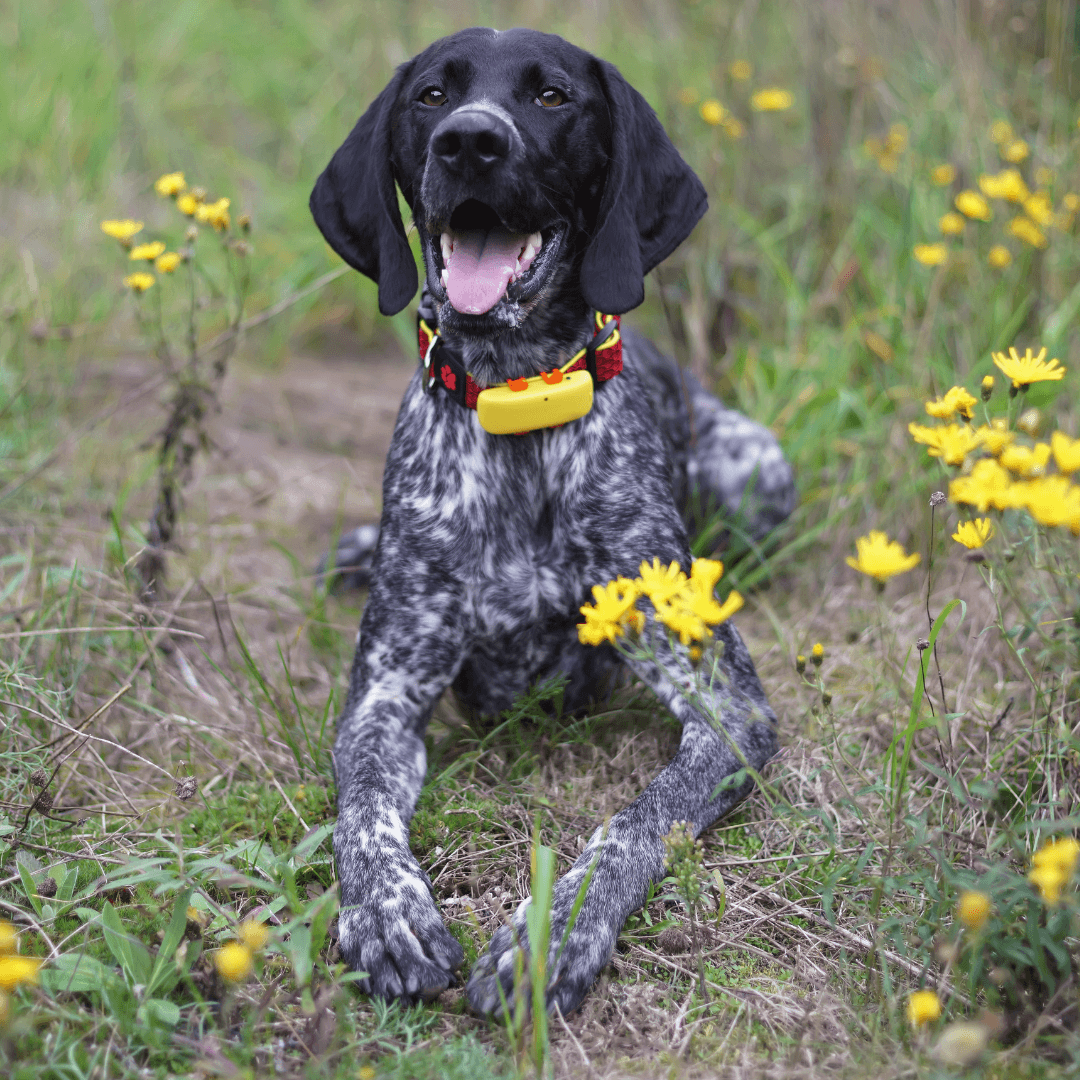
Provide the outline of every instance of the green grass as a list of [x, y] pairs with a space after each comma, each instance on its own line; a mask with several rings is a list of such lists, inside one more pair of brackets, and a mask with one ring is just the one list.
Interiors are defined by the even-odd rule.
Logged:
[[[264, 1076], [506, 1077], [530, 1071], [513, 1038], [468, 1014], [459, 988], [414, 1011], [366, 1001], [343, 970], [334, 937], [332, 722], [346, 689], [359, 601], [324, 595], [309, 573], [331, 532], [354, 523], [327, 496], [314, 526], [282, 513], [333, 466], [344, 488], [377, 450], [328, 454], [297, 435], [304, 405], [286, 376], [304, 357], [411, 355], [411, 314], [381, 320], [372, 283], [348, 273], [249, 335], [238, 358], [262, 413], [226, 404], [206, 466], [189, 487], [166, 600], [146, 608], [131, 571], [152, 494], [156, 402], [116, 403], [154, 373], [119, 281], [124, 261], [97, 227], [102, 218], [138, 215], [151, 235], [179, 241], [175, 218], [151, 190], [157, 175], [177, 168], [253, 216], [251, 313], [287, 298], [336, 266], [305, 208], [314, 178], [396, 64], [436, 37], [461, 26], [526, 24], [561, 33], [613, 61], [650, 101], [711, 194], [708, 218], [648, 282], [646, 304], [629, 317], [737, 407], [774, 428], [797, 469], [801, 506], [764, 549], [731, 535], [723, 554], [730, 583], [748, 594], [740, 622], [781, 723], [784, 754], [767, 772], [768, 787], [705, 835], [703, 955], [710, 1002], [699, 1000], [683, 908], [666, 882], [628, 922], [612, 962], [579, 1015], [550, 1024], [550, 1059], [557, 1075], [949, 1075], [929, 1054], [942, 1025], [990, 1007], [1011, 1023], [973, 1075], [1047, 1078], [1076, 1069], [1078, 1016], [1044, 956], [1075, 974], [1080, 948], [1068, 918], [1031, 903], [1026, 856], [1049, 833], [1075, 831], [1078, 674], [1074, 536], [1047, 545], [1015, 511], [1000, 517], [1006, 591], [995, 596], [949, 540], [956, 508], [937, 510], [931, 612], [963, 598], [938, 637], [949, 718], [929, 715], [914, 642], [930, 633], [925, 609], [929, 495], [948, 475], [908, 440], [925, 398], [992, 372], [991, 349], [1044, 344], [1070, 369], [1065, 381], [1029, 391], [1042, 423], [1075, 434], [1080, 259], [1074, 222], [1048, 228], [1046, 249], [1029, 248], [1006, 229], [1017, 209], [997, 200], [991, 223], [968, 222], [943, 268], [913, 259], [959, 191], [1002, 167], [989, 125], [1006, 118], [1032, 147], [1020, 169], [1032, 190], [1040, 168], [1056, 209], [1080, 186], [1075, 3], [939, 6], [681, 2], [598, 7], [459, 2], [444, 5], [242, 2], [129, 5], [14, 0], [0, 10], [0, 443], [0, 909], [22, 929], [22, 952], [49, 958], [41, 987], [17, 990], [0, 1037], [0, 1058], [13, 1077]], [[429, 772], [410, 838], [470, 964], [529, 888], [534, 828], [562, 873], [600, 822], [636, 796], [674, 751], [678, 729], [650, 698], [630, 688], [593, 716], [564, 717], [557, 685], [536, 688], [503, 717], [471, 722], [443, 700], [428, 735]], [[876, 595], [843, 564], [855, 537], [880, 527], [923, 554], [923, 566]], [[968, 938], [951, 961], [958, 889], [987, 888], [997, 907], [985, 940], [1014, 967], [1014, 984], [987, 983]], [[209, 959], [250, 914], [279, 921], [249, 983], [229, 990]], [[184, 924], [152, 1017], [124, 942], [155, 961], [179, 896], [199, 912]], [[942, 986], [946, 1017], [932, 1032], [912, 1033], [903, 1015], [907, 992], [920, 984]], [[255, 465], [294, 453], [304, 464], [266, 495]], [[701, 119], [697, 103], [715, 96], [745, 127], [739, 139]], [[751, 91], [774, 84], [794, 91], [790, 112], [754, 113]], [[907, 128], [894, 172], [885, 172], [864, 145]], [[30, 811], [35, 768], [52, 771], [53, 812]], [[52, 976], [81, 954], [91, 974], [70, 993]], [[820, 639], [826, 659], [800, 677], [792, 662]], [[953, 187], [934, 187], [929, 169], [948, 161], [959, 171]], [[1004, 271], [986, 265], [993, 243], [1013, 252]], [[734, 59], [754, 63], [749, 82], [732, 79]], [[198, 781], [190, 802], [173, 792], [185, 775]], [[61, 885], [52, 899], [36, 891], [48, 876]]]

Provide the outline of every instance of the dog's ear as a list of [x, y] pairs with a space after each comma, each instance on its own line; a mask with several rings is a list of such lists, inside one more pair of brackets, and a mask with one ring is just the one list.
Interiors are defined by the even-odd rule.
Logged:
[[586, 248], [581, 273], [581, 291], [591, 306], [604, 313], [619, 314], [638, 306], [644, 299], [644, 276], [685, 240], [707, 208], [707, 194], [699, 179], [679, 155], [652, 108], [609, 62], [598, 61], [598, 76], [607, 100], [611, 124], [612, 150], [594, 234]]
[[403, 228], [391, 164], [391, 115], [409, 64], [398, 69], [393, 79], [364, 113], [315, 184], [309, 204], [316, 223], [329, 245], [350, 265], [378, 283], [379, 312], [390, 316], [405, 308], [417, 290], [418, 278], [415, 261]]

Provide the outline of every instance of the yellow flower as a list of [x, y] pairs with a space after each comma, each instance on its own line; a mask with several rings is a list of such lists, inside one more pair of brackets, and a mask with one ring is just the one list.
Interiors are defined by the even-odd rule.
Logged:
[[1064, 195], [1062, 202], [1066, 210], [1070, 212], [1074, 212], [1080, 208], [1080, 195], [1071, 192]]
[[729, 116], [724, 118], [723, 126], [727, 135], [733, 139], [738, 139], [742, 137], [744, 133], [744, 127], [741, 121]]
[[691, 106], [699, 100], [699, 93], [694, 87], [685, 87], [679, 91], [678, 97], [681, 103], [687, 106]]
[[995, 526], [989, 518], [978, 518], [968, 522], [961, 523], [952, 538], [967, 548], [972, 550], [982, 548], [995, 533]]
[[1010, 471], [1025, 477], [1034, 477], [1043, 475], [1051, 453], [1050, 445], [1043, 443], [1038, 443], [1033, 448], [1020, 445], [1012, 445], [1002, 450], [998, 457], [1000, 464]]
[[897, 154], [903, 151], [907, 145], [909, 132], [906, 124], [900, 123], [894, 123], [890, 128], [885, 141], [885, 145], [888, 151]]
[[253, 970], [253, 954], [250, 948], [238, 940], [225, 945], [214, 954], [214, 962], [217, 970], [223, 979], [232, 983], [237, 983], [247, 978]]
[[0, 956], [14, 955], [18, 950], [18, 935], [15, 927], [8, 920], [0, 920]]
[[584, 644], [598, 645], [606, 641], [613, 643], [623, 633], [626, 625], [640, 632], [644, 624], [644, 614], [633, 607], [639, 595], [637, 584], [624, 577], [620, 577], [606, 586], [596, 585], [592, 588], [595, 604], [581, 606], [580, 611], [585, 617], [585, 622], [578, 625], [579, 640]]
[[974, 505], [980, 512], [984, 512], [991, 506], [997, 509], [1004, 509], [1014, 506], [1014, 491], [1015, 485], [1009, 472], [992, 459], [983, 459], [975, 463], [970, 475], [957, 477], [950, 482], [948, 496], [951, 502]]
[[[992, 420], [990, 425], [981, 425], [974, 431], [980, 442], [989, 453], [994, 456], [999, 455], [1004, 448], [1012, 444], [1016, 438], [1009, 428], [1005, 417], [997, 417]], [[992, 375], [985, 378], [993, 379]]]
[[1044, 903], [1052, 906], [1057, 904], [1060, 898], [1062, 888], [1066, 882], [1066, 878], [1055, 866], [1036, 866], [1028, 873], [1028, 880], [1038, 888]]
[[975, 398], [962, 387], [954, 385], [942, 398], [925, 404], [926, 411], [930, 416], [940, 419], [948, 419], [956, 413], [960, 414], [964, 420], [972, 419], [972, 409], [977, 403]]
[[936, 993], [929, 990], [920, 990], [909, 995], [907, 1007], [907, 1014], [909, 1022], [913, 1027], [920, 1027], [939, 1018], [941, 1014], [941, 1005]]
[[957, 173], [955, 166], [949, 163], [938, 164], [932, 171], [930, 175], [932, 183], [938, 186], [946, 186], [950, 184], [955, 180]]
[[935, 266], [944, 264], [948, 258], [948, 248], [943, 242], [937, 242], [930, 244], [917, 244], [913, 249], [914, 257], [922, 264], [928, 266]]
[[142, 293], [154, 285], [155, 279], [152, 274], [144, 272], [137, 272], [127, 276], [123, 280], [123, 284], [127, 287], [138, 293]]
[[711, 126], [719, 125], [723, 120], [725, 114], [725, 110], [721, 103], [715, 99], [708, 99], [703, 101], [699, 108], [699, 113], [702, 119]]
[[237, 935], [241, 943], [253, 952], [260, 950], [266, 944], [269, 934], [266, 924], [256, 919], [248, 919], [241, 923], [237, 931]]
[[1023, 200], [1024, 212], [1039, 225], [1044, 227], [1051, 224], [1054, 216], [1052, 203], [1048, 193], [1044, 191], [1038, 191]]
[[1011, 254], [1006, 246], [1000, 245], [993, 245], [988, 252], [987, 261], [992, 268], [999, 269], [1003, 269], [1007, 267], [1011, 264], [1012, 258]]
[[794, 103], [794, 98], [791, 92], [780, 88], [767, 88], [755, 92], [751, 98], [751, 107], [756, 111], [782, 111], [790, 108]]
[[231, 220], [228, 211], [230, 200], [224, 197], [213, 203], [201, 203], [195, 211], [195, 219], [202, 223], [212, 225], [218, 232], [228, 229]]
[[186, 184], [183, 172], [173, 172], [161, 176], [155, 183], [155, 189], [158, 194], [163, 197], [168, 197], [177, 195], [185, 189]]
[[883, 153], [877, 160], [878, 165], [881, 170], [887, 174], [892, 175], [898, 171], [899, 163], [899, 159], [895, 154], [889, 153]]
[[640, 577], [635, 581], [642, 594], [649, 598], [655, 605], [667, 602], [683, 591], [688, 580], [686, 574], [681, 571], [677, 561], [667, 565], [661, 565], [658, 558], [654, 558], [652, 565], [642, 561], [639, 570]]
[[916, 443], [926, 445], [931, 456], [942, 458], [946, 464], [954, 466], [962, 465], [967, 455], [979, 445], [979, 439], [970, 428], [956, 424], [937, 427], [929, 427], [912, 422], [908, 429]]
[[10, 992], [23, 984], [38, 985], [38, 971], [43, 961], [37, 958], [8, 954], [0, 957], [0, 989]]
[[953, 211], [949, 211], [939, 219], [939, 228], [942, 233], [946, 235], [961, 235], [964, 229], [964, 218], [960, 215]]
[[993, 123], [990, 130], [990, 135], [992, 142], [999, 145], [1007, 142], [1012, 139], [1013, 134], [1013, 130], [1009, 122], [1002, 120], [998, 120]]
[[959, 193], [954, 200], [956, 208], [967, 217], [988, 222], [992, 217], [992, 211], [989, 204], [983, 196], [977, 192], [968, 189]]
[[980, 190], [989, 198], [999, 198], [1019, 203], [1028, 198], [1030, 194], [1019, 171], [1015, 169], [1007, 169], [995, 175], [981, 174], [978, 181]]
[[377, 1071], [370, 1065], [364, 1065], [359, 1070], [357, 1074], [357, 1080], [374, 1080]]
[[989, 896], [983, 892], [972, 890], [965, 890], [958, 896], [957, 911], [960, 920], [969, 930], [978, 930], [984, 925], [990, 913], [991, 907], [991, 901]]
[[995, 384], [994, 376], [989, 374], [984, 376], [981, 382], [981, 395], [984, 402], [989, 400], [993, 392]]
[[156, 259], [155, 266], [158, 271], [163, 274], [172, 273], [179, 265], [181, 261], [181, 256], [175, 252], [167, 252]]
[[732, 78], [737, 81], [745, 81], [751, 78], [753, 71], [752, 64], [747, 60], [741, 59], [733, 62], [729, 68], [729, 72]]
[[108, 220], [101, 222], [101, 229], [105, 234], [122, 242], [128, 241], [144, 228], [143, 222], [128, 220]]
[[131, 250], [129, 254], [129, 259], [139, 261], [153, 261], [165, 251], [166, 245], [160, 241], [155, 241], [138, 245]]
[[1051, 447], [1058, 470], [1064, 474], [1071, 474], [1080, 468], [1080, 440], [1073, 440], [1063, 432], [1055, 431], [1051, 436]]
[[1045, 235], [1035, 222], [1024, 216], [1018, 216], [1009, 223], [1008, 229], [1011, 234], [1031, 246], [1038, 248], [1044, 248], [1048, 245]]
[[974, 1021], [956, 1021], [946, 1027], [933, 1049], [933, 1056], [940, 1064], [961, 1068], [967, 1068], [977, 1063], [986, 1051], [990, 1035], [989, 1029], [985, 1023]]
[[813, 645], [811, 652], [811, 657], [814, 663], [817, 665], [823, 660], [825, 652], [824, 646], [819, 642]]
[[195, 215], [200, 205], [200, 201], [193, 193], [188, 192], [180, 196], [176, 201], [177, 208], [184, 214], [190, 217]]
[[883, 584], [891, 577], [910, 570], [920, 562], [920, 556], [917, 552], [908, 556], [899, 542], [889, 540], [884, 532], [872, 530], [869, 535], [856, 539], [857, 558], [847, 557], [847, 565]]
[[1035, 521], [1047, 527], [1068, 527], [1080, 536], [1080, 488], [1071, 484], [1066, 476], [1058, 475], [1048, 477], [1040, 478], [1015, 486], [1019, 489], [1017, 504], [1027, 510]]
[[1053, 867], [1066, 879], [1070, 878], [1076, 868], [1077, 861], [1080, 856], [1080, 844], [1073, 837], [1064, 837], [1049, 840], [1037, 851], [1032, 856], [1032, 862], [1035, 867], [1046, 866]]
[[1030, 150], [1028, 144], [1022, 139], [1016, 139], [1009, 142], [1002, 147], [1000, 151], [1003, 158], [1012, 163], [1019, 163], [1025, 160], [1029, 156]]
[[1000, 352], [991, 354], [995, 364], [1011, 380], [1014, 387], [1024, 388], [1034, 382], [1062, 380], [1066, 371], [1056, 358], [1045, 363], [1046, 347], [1042, 348], [1037, 356], [1033, 356], [1031, 349], [1027, 349], [1023, 357], [1019, 356], [1014, 346], [1009, 349], [1009, 358]]

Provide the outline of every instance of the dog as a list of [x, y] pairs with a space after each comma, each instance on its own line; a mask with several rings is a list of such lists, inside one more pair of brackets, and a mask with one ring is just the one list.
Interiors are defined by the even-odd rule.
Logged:
[[[690, 567], [694, 507], [751, 508], [750, 529], [759, 536], [788, 515], [796, 500], [792, 471], [770, 431], [725, 407], [644, 338], [620, 327], [618, 317], [644, 300], [644, 276], [686, 238], [707, 207], [705, 189], [672, 145], [654, 112], [612, 65], [548, 33], [475, 28], [439, 40], [399, 67], [318, 178], [309, 205], [327, 243], [350, 265], [377, 282], [380, 312], [392, 316], [411, 302], [419, 280], [399, 209], [397, 187], [412, 211], [427, 274], [420, 303], [419, 366], [402, 402], [386, 462], [381, 523], [344, 539], [336, 564], [361, 563], [370, 552], [370, 584], [345, 706], [337, 722], [334, 757], [339, 809], [333, 840], [341, 888], [340, 948], [368, 993], [411, 1003], [436, 996], [453, 982], [464, 952], [441, 920], [427, 876], [409, 849], [408, 828], [426, 771], [424, 731], [436, 702], [450, 686], [464, 710], [495, 715], [541, 679], [561, 675], [566, 709], [584, 709], [624, 666], [614, 648], [581, 645], [577, 628], [592, 585], [635, 574], [644, 560]], [[678, 819], [700, 832], [748, 794], [745, 765], [759, 770], [776, 750], [776, 722], [745, 646], [730, 621], [716, 628], [723, 677], [691, 705], [686, 651], [650, 618], [646, 628], [658, 660], [630, 665], [683, 726], [679, 752], [639, 797], [594, 834], [553, 893], [547, 1003], [567, 1013], [578, 1006], [614, 951], [621, 926], [665, 873], [664, 836]], [[515, 1002], [515, 949], [527, 949], [526, 900], [494, 937], [467, 979], [467, 1001], [483, 1015]], [[593, 875], [575, 921], [571, 910], [590, 866]]]

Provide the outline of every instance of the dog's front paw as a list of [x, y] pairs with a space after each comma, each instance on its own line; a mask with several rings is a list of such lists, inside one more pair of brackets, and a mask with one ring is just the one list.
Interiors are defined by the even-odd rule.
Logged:
[[462, 948], [443, 923], [422, 872], [409, 853], [404, 866], [367, 866], [359, 881], [342, 882], [343, 902], [339, 918], [340, 945], [343, 957], [352, 969], [366, 973], [359, 986], [368, 993], [386, 998], [400, 998], [410, 1005], [420, 999], [431, 1000], [449, 986], [465, 957]]
[[[588, 902], [580, 912], [568, 936], [565, 932], [580, 880], [572, 873], [556, 884], [548, 949], [546, 1003], [549, 1012], [557, 1006], [564, 1016], [577, 1008], [612, 955], [618, 928], [610, 925], [597, 904]], [[474, 1011], [498, 1017], [502, 1015], [504, 1000], [512, 1015], [520, 996], [530, 1006], [532, 993], [529, 971], [529, 944], [526, 915], [529, 901], [516, 912], [510, 924], [502, 927], [495, 933], [486, 952], [479, 958], [471, 973], [466, 990], [468, 1000]], [[524, 973], [518, 982], [517, 972]]]

